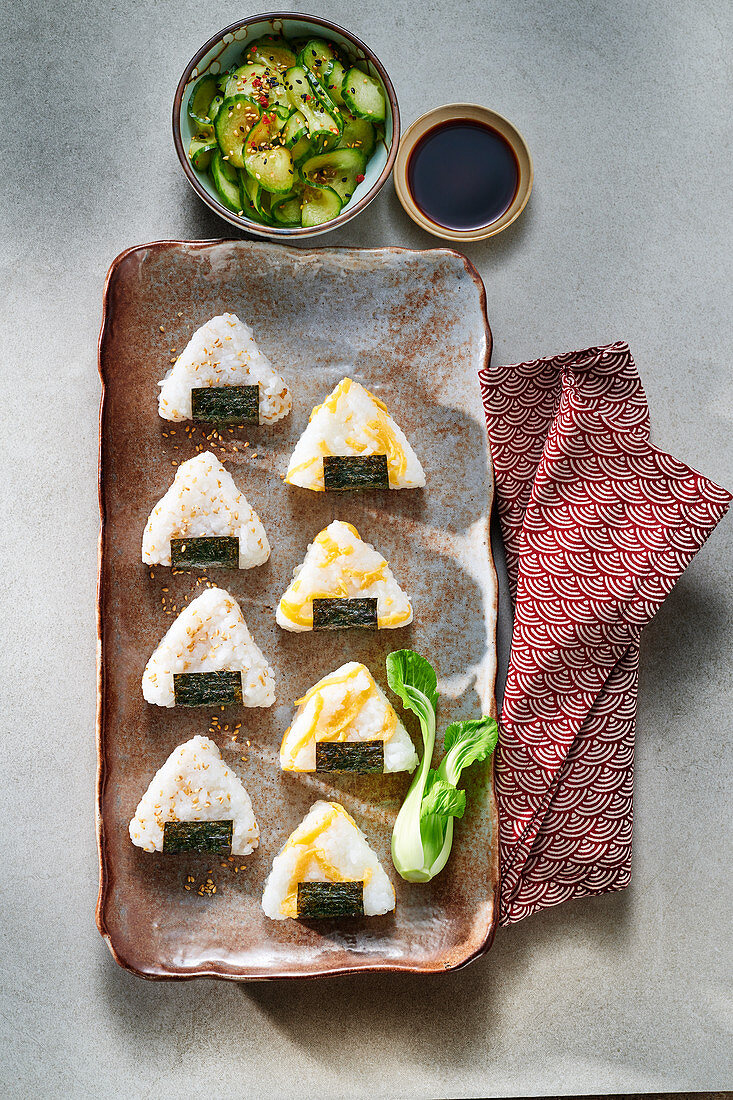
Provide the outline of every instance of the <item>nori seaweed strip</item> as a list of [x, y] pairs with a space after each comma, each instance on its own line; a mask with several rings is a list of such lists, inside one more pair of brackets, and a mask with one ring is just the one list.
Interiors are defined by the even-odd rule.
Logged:
[[314, 597], [313, 602], [313, 630], [332, 630], [356, 627], [378, 629], [377, 597]]
[[171, 538], [171, 567], [183, 569], [215, 567], [230, 568], [239, 568], [239, 539], [235, 536], [203, 536], [194, 538]]
[[207, 672], [173, 674], [175, 704], [181, 706], [206, 706], [243, 705], [241, 673], [228, 671]]
[[386, 454], [375, 454], [373, 455], [338, 456], [325, 456], [323, 460], [324, 486], [326, 490], [339, 491], [370, 489], [389, 489], [389, 477]]
[[235, 425], [259, 422], [259, 385], [244, 386], [195, 387], [191, 389], [192, 412], [192, 420], [198, 422]]
[[163, 831], [163, 852], [185, 853], [190, 852], [231, 854], [233, 826], [232, 820], [216, 820], [214, 821], [184, 822], [165, 821]]
[[363, 774], [384, 772], [384, 741], [375, 739], [368, 741], [347, 742], [317, 741], [315, 746], [316, 752], [316, 772], [354, 772]]
[[299, 918], [320, 918], [353, 917], [364, 915], [363, 898], [364, 881], [352, 882], [334, 882], [311, 881], [297, 883], [297, 913]]

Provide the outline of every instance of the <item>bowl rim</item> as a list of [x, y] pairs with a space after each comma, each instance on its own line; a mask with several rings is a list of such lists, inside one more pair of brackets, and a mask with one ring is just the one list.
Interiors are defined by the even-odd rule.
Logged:
[[[173, 101], [172, 122], [173, 137], [177, 156], [190, 185], [211, 210], [230, 224], [259, 237], [292, 240], [314, 236], [338, 227], [360, 212], [376, 197], [391, 173], [399, 150], [401, 134], [399, 106], [393, 84], [383, 64], [371, 48], [349, 30], [327, 19], [300, 12], [275, 11], [263, 13], [241, 19], [217, 32], [200, 47], [186, 65], [177, 86]], [[309, 21], [329, 31], [336, 31], [364, 52], [365, 56], [376, 68], [388, 97], [392, 114], [392, 139], [387, 152], [387, 160], [379, 176], [368, 192], [353, 206], [348, 208], [330, 221], [314, 227], [276, 227], [266, 226], [229, 211], [212, 196], [201, 183], [191, 165], [184, 147], [181, 133], [180, 118], [184, 92], [191, 79], [191, 73], [205, 55], [227, 35], [256, 22], [270, 22], [279, 19], [299, 19]]]
[[[415, 119], [402, 135], [394, 169], [394, 184], [399, 201], [405, 211], [415, 224], [435, 237], [455, 243], [485, 240], [500, 233], [514, 223], [526, 206], [533, 188], [534, 172], [533, 160], [527, 141], [513, 122], [493, 109], [479, 103], [463, 102], [452, 102], [432, 108]], [[407, 167], [409, 156], [422, 133], [427, 132], [429, 121], [439, 114], [446, 113], [444, 121], [465, 117], [465, 109], [485, 115], [488, 121], [497, 120], [504, 124], [514, 137], [510, 142], [516, 155], [517, 149], [521, 149], [526, 156], [528, 165], [527, 179], [523, 184], [523, 193], [519, 191], [505, 213], [486, 226], [467, 230], [454, 230], [439, 224], [426, 216], [415, 203], [407, 179]], [[501, 221], [514, 206], [512, 216], [505, 221]], [[414, 137], [416, 131], [420, 131], [418, 137]]]

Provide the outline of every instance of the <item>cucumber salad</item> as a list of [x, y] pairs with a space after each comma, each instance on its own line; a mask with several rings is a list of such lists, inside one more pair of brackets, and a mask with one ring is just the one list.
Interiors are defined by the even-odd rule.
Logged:
[[351, 66], [332, 43], [319, 38], [301, 42], [266, 37], [253, 42], [246, 50], [241, 64], [220, 75], [206, 74], [195, 83], [188, 101], [188, 113], [196, 131], [189, 148], [189, 158], [196, 171], [209, 173], [220, 200], [228, 210], [262, 224], [281, 227], [315, 227], [336, 218], [351, 199], [379, 139], [383, 138], [386, 102], [382, 85], [360, 68]]

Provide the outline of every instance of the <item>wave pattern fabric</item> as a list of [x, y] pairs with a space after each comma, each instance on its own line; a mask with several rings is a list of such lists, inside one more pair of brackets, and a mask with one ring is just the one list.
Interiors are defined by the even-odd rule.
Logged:
[[480, 373], [515, 620], [496, 762], [502, 873], [500, 924], [509, 924], [564, 900], [621, 889], [629, 883], [631, 865], [634, 738], [640, 633], [728, 508], [732, 495], [678, 460], [650, 445], [647, 401], [627, 343], [622, 342], [530, 362], [489, 368]]

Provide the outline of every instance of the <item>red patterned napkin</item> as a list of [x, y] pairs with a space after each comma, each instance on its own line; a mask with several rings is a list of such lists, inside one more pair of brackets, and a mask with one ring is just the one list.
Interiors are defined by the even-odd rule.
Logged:
[[628, 344], [620, 343], [515, 365], [488, 368], [480, 373], [515, 618], [496, 765], [500, 823], [502, 878], [500, 923], [507, 924], [564, 900], [624, 888], [630, 879], [634, 735], [640, 633], [728, 508], [731, 494], [649, 443], [649, 409]]

